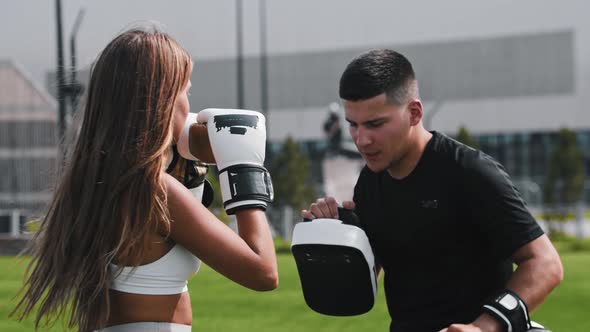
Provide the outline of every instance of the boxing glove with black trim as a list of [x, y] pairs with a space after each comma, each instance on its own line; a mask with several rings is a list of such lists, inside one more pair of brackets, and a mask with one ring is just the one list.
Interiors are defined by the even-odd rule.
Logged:
[[270, 174], [264, 166], [266, 137], [265, 117], [261, 113], [249, 110], [225, 109], [205, 109], [198, 113], [197, 120], [198, 124], [206, 124], [211, 149], [218, 168], [222, 197], [227, 214], [233, 214], [238, 210], [248, 208], [257, 208], [266, 209], [268, 203], [273, 202], [273, 189]]

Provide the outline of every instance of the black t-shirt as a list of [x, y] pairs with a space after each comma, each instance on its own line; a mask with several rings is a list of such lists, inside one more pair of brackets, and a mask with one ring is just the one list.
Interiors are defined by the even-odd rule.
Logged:
[[511, 256], [518, 248], [543, 234], [542, 230], [528, 211], [520, 195], [502, 166], [488, 155], [460, 143], [440, 133], [435, 131], [414, 171], [399, 181], [391, 177], [386, 171], [375, 173], [364, 167], [355, 186], [354, 197], [356, 211], [369, 238], [377, 259], [385, 271], [384, 284], [389, 313], [392, 319], [390, 329], [395, 332], [424, 331], [437, 331], [453, 323], [471, 323], [481, 312], [481, 306], [493, 292], [504, 287], [512, 272]]

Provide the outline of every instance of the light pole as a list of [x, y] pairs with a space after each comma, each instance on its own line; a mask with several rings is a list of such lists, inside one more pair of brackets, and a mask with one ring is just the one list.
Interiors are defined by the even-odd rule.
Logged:
[[244, 87], [243, 80], [244, 82], [243, 49], [242, 22], [242, 0], [236, 0], [236, 45], [237, 55], [236, 70], [237, 108], [242, 110], [245, 106], [244, 99]]
[[441, 110], [443, 105], [443, 101], [438, 99], [430, 109], [424, 116], [424, 127], [428, 130], [432, 130], [431, 126], [432, 118]]
[[[260, 44], [260, 95], [261, 111], [264, 115], [266, 119], [266, 126], [267, 136], [270, 136], [269, 116], [268, 85], [268, 72], [267, 49], [266, 9], [266, 0], [259, 0], [259, 22]], [[271, 153], [270, 144], [270, 139], [267, 137], [265, 149], [267, 154]], [[273, 155], [266, 158], [266, 164], [270, 164]]]
[[[266, 116], [268, 122], [268, 72], [267, 49], [266, 17], [266, 0], [260, 0], [259, 3], [260, 32], [260, 77], [261, 99], [261, 109], [262, 113]], [[267, 131], [268, 129], [268, 124], [267, 125]]]
[[[56, 14], [57, 52], [57, 66], [56, 70], [57, 90], [58, 112], [58, 141], [62, 142], [65, 133], [66, 107], [64, 98], [65, 96], [65, 78], [64, 67], [63, 44], [62, 25], [61, 4], [61, 0], [56, 0], [55, 3]], [[64, 150], [62, 145], [59, 150], [62, 155]]]
[[69, 96], [71, 109], [70, 108], [71, 117], [76, 112], [77, 108], [77, 102], [79, 97], [83, 90], [83, 86], [77, 82], [76, 77], [77, 72], [76, 65], [76, 35], [79, 29], [80, 25], [85, 13], [85, 8], [83, 5], [79, 10], [74, 23], [70, 36], [70, 47], [71, 73], [70, 82], [67, 88], [67, 95]]

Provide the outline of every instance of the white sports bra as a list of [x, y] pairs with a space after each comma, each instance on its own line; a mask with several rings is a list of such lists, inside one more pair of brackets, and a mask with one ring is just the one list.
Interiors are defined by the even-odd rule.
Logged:
[[111, 263], [109, 268], [113, 277], [111, 288], [115, 290], [129, 293], [155, 295], [161, 295], [178, 294], [188, 291], [187, 282], [199, 269], [201, 261], [189, 251], [179, 244], [175, 244], [171, 250], [159, 259], [151, 263], [134, 267], [126, 266], [122, 268], [120, 274], [116, 274], [121, 267]]

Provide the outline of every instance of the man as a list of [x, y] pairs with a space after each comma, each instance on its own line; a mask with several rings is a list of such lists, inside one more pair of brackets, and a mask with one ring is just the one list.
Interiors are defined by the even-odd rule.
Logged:
[[340, 124], [340, 119], [338, 115], [336, 110], [330, 110], [329, 114], [323, 125], [323, 129], [325, 134], [328, 141], [328, 150], [329, 152], [337, 155], [340, 151], [342, 138], [342, 130]]
[[[398, 332], [425, 331], [505, 331], [509, 328], [516, 332], [526, 329], [522, 323], [564, 277], [561, 262], [555, 249], [529, 212], [503, 167], [486, 154], [468, 147], [440, 133], [426, 131], [422, 124], [423, 110], [418, 91], [418, 84], [411, 64], [403, 55], [391, 50], [373, 50], [359, 56], [348, 65], [341, 77], [339, 93], [344, 102], [345, 114], [351, 136], [366, 163], [357, 181], [352, 202], [343, 202], [343, 207], [355, 210], [370, 241], [379, 266], [385, 271], [384, 286], [391, 321], [389, 330]], [[338, 218], [337, 203], [333, 197], [320, 198], [301, 214], [305, 218]], [[512, 263], [518, 266], [513, 273]]]

